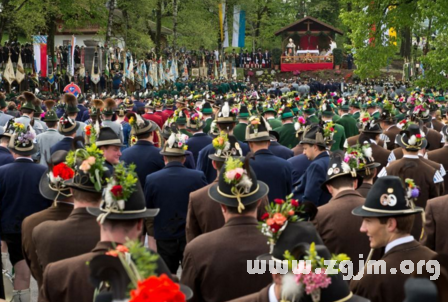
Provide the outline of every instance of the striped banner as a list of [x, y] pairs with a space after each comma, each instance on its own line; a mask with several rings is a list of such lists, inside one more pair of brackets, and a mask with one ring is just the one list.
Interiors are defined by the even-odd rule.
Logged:
[[48, 64], [47, 57], [47, 36], [33, 36], [34, 61], [35, 65], [35, 69], [36, 73], [41, 73], [39, 74], [43, 77], [47, 77], [47, 72], [48, 74], [47, 68]]
[[241, 10], [240, 6], [236, 5], [234, 6], [233, 21], [232, 46], [235, 47], [244, 47], [245, 45], [245, 23], [246, 15], [245, 11]]

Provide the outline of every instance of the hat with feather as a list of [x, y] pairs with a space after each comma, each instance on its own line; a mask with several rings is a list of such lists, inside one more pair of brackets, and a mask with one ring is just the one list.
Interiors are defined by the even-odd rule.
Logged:
[[187, 141], [188, 143], [188, 135], [181, 133], [175, 125], [174, 124], [170, 126], [171, 130], [171, 134], [166, 141], [164, 147], [160, 153], [161, 155], [168, 156], [181, 156], [185, 155], [185, 152], [188, 148]]
[[102, 100], [98, 99], [94, 99], [91, 103], [91, 106], [89, 112], [91, 119], [96, 121], [96, 119], [100, 116], [101, 112], [104, 107], [104, 103]]
[[102, 112], [105, 116], [111, 116], [114, 114], [117, 107], [116, 103], [115, 102], [112, 98], [107, 98], [104, 102], [104, 108]]
[[76, 106], [78, 105], [77, 98], [76, 96], [70, 93], [66, 93], [63, 97], [63, 101], [65, 104], [65, 111], [69, 114], [73, 114], [79, 112], [79, 108]]
[[56, 102], [53, 100], [46, 100], [44, 103], [47, 110], [45, 114], [44, 121], [47, 122], [57, 122], [59, 119], [54, 109]]
[[216, 119], [215, 119], [217, 124], [228, 124], [235, 123], [238, 113], [238, 108], [233, 106], [233, 104], [232, 100], [229, 100], [224, 102], [219, 111], [217, 114]]
[[131, 133], [131, 135], [138, 135], [152, 132], [158, 129], [158, 128], [157, 124], [149, 120], [143, 119], [140, 115], [133, 112], [130, 112], [126, 114], [126, 115], [132, 128]]
[[21, 105], [21, 109], [28, 109], [34, 111], [35, 111], [35, 104], [38, 103], [38, 100], [34, 94], [30, 92], [23, 92], [23, 94], [22, 96], [18, 98], [22, 103]]

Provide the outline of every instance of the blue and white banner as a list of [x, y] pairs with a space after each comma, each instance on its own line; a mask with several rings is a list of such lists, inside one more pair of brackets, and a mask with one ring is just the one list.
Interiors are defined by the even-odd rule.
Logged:
[[245, 45], [245, 39], [246, 15], [245, 11], [241, 10], [241, 7], [237, 5], [234, 6], [233, 21], [233, 30], [232, 43], [232, 47], [244, 47]]

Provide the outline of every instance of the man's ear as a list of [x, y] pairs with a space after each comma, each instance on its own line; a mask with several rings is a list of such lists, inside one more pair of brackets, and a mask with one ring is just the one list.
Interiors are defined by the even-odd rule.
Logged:
[[397, 220], [393, 217], [392, 217], [388, 219], [387, 223], [387, 227], [388, 231], [392, 233], [393, 232], [396, 230], [397, 230]]

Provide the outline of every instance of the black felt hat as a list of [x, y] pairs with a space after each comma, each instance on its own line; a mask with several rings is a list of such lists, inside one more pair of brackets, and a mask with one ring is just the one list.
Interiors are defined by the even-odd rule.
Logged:
[[209, 197], [218, 203], [237, 208], [240, 213], [243, 210], [245, 205], [249, 205], [256, 202], [268, 194], [269, 190], [268, 186], [264, 182], [258, 181], [255, 173], [249, 164], [250, 157], [249, 155], [244, 159], [244, 163], [241, 159], [230, 157], [223, 166], [219, 174], [218, 183], [211, 186], [208, 191]]
[[[155, 217], [158, 213], [160, 209], [147, 209], [144, 194], [136, 173], [135, 171], [135, 165], [132, 164], [126, 167], [121, 163], [115, 166], [113, 177], [108, 178], [107, 186], [103, 189], [103, 198], [99, 208], [88, 207], [87, 210], [91, 215], [97, 216], [100, 223], [103, 223], [105, 219], [112, 220], [129, 220], [142, 218]], [[133, 186], [129, 186], [130, 177], [135, 181]]]
[[243, 152], [235, 136], [222, 132], [213, 140], [212, 144], [215, 149], [214, 153], [207, 155], [212, 160], [220, 162], [224, 162], [230, 157], [243, 157]]
[[185, 152], [188, 148], [188, 139], [189, 139], [188, 135], [181, 133], [174, 123], [172, 124], [170, 128], [171, 132], [168, 138], [167, 138], [163, 148], [160, 152], [161, 155], [166, 156], [184, 156]]
[[116, 146], [120, 147], [124, 146], [121, 141], [120, 139], [113, 129], [109, 127], [101, 127], [96, 142], [97, 147], [104, 146]]
[[[109, 285], [111, 289], [111, 294], [107, 295], [109, 299], [103, 301], [120, 301], [125, 300], [129, 291], [130, 278], [119, 258], [107, 255], [98, 255], [89, 261], [90, 275], [90, 283], [96, 288], [98, 288], [106, 281]], [[157, 267], [155, 272], [158, 276], [165, 274], [168, 278], [172, 279], [172, 275], [166, 265], [160, 257], [157, 258]], [[193, 298], [193, 291], [187, 286], [179, 283], [180, 290], [185, 296], [186, 300]]]
[[411, 151], [417, 151], [423, 149], [425, 149], [427, 145], [427, 141], [425, 137], [423, 137], [423, 133], [418, 125], [414, 124], [410, 124], [405, 131], [401, 131], [396, 137], [396, 141], [398, 145], [406, 150]]
[[245, 136], [245, 140], [249, 142], [271, 141], [270, 140], [269, 132], [271, 129], [270, 124], [267, 122], [263, 116], [256, 116], [254, 115], [249, 118], [249, 122], [246, 128]]
[[79, 127], [79, 123], [75, 120], [71, 118], [66, 114], [64, 114], [60, 119], [59, 121], [58, 128], [59, 133], [63, 135], [67, 136], [71, 135], [77, 131]]
[[363, 180], [362, 176], [357, 173], [357, 169], [359, 168], [359, 159], [354, 156], [346, 155], [345, 158], [342, 158], [342, 155], [338, 153], [333, 153], [330, 159], [329, 166], [327, 172], [327, 177], [325, 181], [321, 184], [321, 189], [328, 192], [326, 185], [331, 183], [334, 179], [345, 176], [350, 176], [354, 179], [358, 179], [358, 188], [362, 184]]
[[378, 178], [370, 190], [366, 198], [364, 205], [356, 208], [351, 213], [356, 216], [369, 217], [387, 217], [407, 215], [420, 213], [424, 210], [420, 207], [414, 206], [412, 199], [412, 191], [406, 191], [400, 178], [396, 176], [387, 176]]
[[200, 112], [194, 112], [186, 118], [186, 127], [187, 129], [195, 132], [199, 131], [205, 127], [205, 122], [203, 116], [204, 115]]
[[327, 145], [324, 137], [323, 128], [318, 124], [313, 124], [311, 125], [306, 127], [303, 134], [302, 139], [299, 144], [304, 144], [317, 145], [325, 148]]
[[236, 122], [237, 112], [236, 110], [232, 110], [233, 102], [231, 101], [225, 101], [222, 106], [221, 106], [219, 111], [216, 116], [216, 123], [221, 124], [229, 124], [234, 123]]
[[436, 285], [432, 281], [425, 278], [410, 278], [406, 280], [404, 285], [405, 295], [406, 296], [404, 302], [419, 302], [423, 301], [428, 302], [435, 302], [440, 301], [438, 298], [438, 291]]
[[70, 173], [60, 173], [56, 172], [61, 170], [57, 165], [63, 165], [62, 169], [72, 169], [64, 165], [66, 164], [64, 162], [68, 152], [64, 150], [55, 151], [47, 161], [48, 167], [47, 171], [42, 176], [39, 183], [39, 190], [42, 196], [46, 198], [46, 199], [63, 201], [67, 199], [72, 196], [69, 187], [65, 183], [66, 179], [62, 177], [68, 177]]
[[140, 115], [133, 112], [130, 112], [126, 114], [126, 115], [129, 120], [129, 124], [132, 126], [131, 135], [135, 135], [144, 134], [148, 133], [153, 132], [158, 129], [158, 127], [156, 123], [152, 121], [144, 119]]

